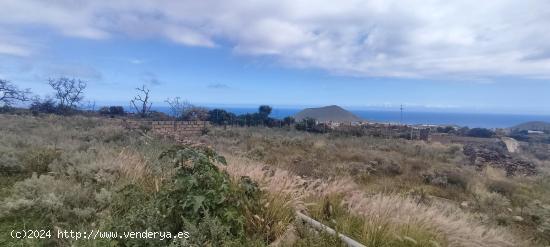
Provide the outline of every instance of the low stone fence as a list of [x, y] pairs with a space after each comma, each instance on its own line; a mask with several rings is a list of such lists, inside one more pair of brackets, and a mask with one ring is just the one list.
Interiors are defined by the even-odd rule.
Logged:
[[169, 135], [186, 136], [199, 135], [203, 133], [210, 123], [206, 121], [152, 121], [152, 127], [151, 129], [154, 133], [162, 135]]
[[138, 129], [149, 130], [153, 133], [165, 137], [169, 137], [173, 138], [177, 140], [182, 139], [187, 137], [200, 135], [206, 131], [211, 124], [207, 121], [145, 121], [127, 120], [123, 122], [123, 126], [128, 129]]
[[429, 141], [431, 137], [431, 129], [427, 127], [421, 127], [406, 125], [389, 124], [385, 124], [371, 123], [357, 126], [351, 125], [341, 125], [333, 129], [345, 131], [359, 131], [367, 136], [371, 136], [391, 139], [395, 138], [399, 138], [413, 140], [420, 140]]

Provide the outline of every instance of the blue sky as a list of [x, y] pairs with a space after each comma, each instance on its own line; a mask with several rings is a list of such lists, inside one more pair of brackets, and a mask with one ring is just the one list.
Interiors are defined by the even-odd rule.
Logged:
[[117, 1], [110, 3], [95, 1], [54, 1], [8, 0], [1, 3], [0, 14], [0, 77], [41, 95], [51, 94], [46, 82], [49, 77], [65, 76], [81, 78], [89, 83], [85, 99], [102, 104], [127, 104], [135, 93], [133, 89], [143, 84], [151, 89], [154, 105], [162, 105], [165, 98], [179, 96], [193, 103], [205, 105], [252, 106], [268, 104], [278, 107], [315, 106], [334, 104], [355, 108], [377, 108], [397, 110], [400, 104], [415, 110], [541, 114], [550, 115], [550, 35], [546, 28], [550, 25], [550, 15], [543, 9], [550, 9], [548, 1], [526, 1], [522, 5], [512, 1], [496, 1], [480, 4], [475, 1], [343, 1], [336, 5], [330, 2], [315, 5], [306, 1], [281, 1], [276, 4], [251, 1], [179, 1]]

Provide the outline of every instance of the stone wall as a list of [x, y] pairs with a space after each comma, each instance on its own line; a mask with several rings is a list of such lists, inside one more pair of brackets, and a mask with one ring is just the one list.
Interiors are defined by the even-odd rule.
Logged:
[[153, 133], [165, 136], [175, 135], [178, 136], [187, 136], [200, 135], [208, 126], [208, 121], [152, 121], [151, 128]]
[[187, 137], [192, 136], [196, 136], [202, 134], [210, 125], [208, 121], [145, 121], [127, 120], [123, 122], [124, 127], [128, 129], [137, 129], [150, 130], [154, 134], [159, 135], [163, 137], [169, 137], [173, 138], [177, 140]]

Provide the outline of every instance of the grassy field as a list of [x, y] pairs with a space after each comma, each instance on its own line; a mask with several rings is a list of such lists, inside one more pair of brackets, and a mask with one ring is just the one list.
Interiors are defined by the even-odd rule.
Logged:
[[[527, 148], [519, 155], [523, 158], [528, 158], [538, 166], [539, 174], [535, 176], [506, 176], [504, 170], [488, 166], [480, 170], [469, 165], [462, 151], [462, 146], [457, 144], [428, 143], [421, 141], [344, 136], [335, 134], [313, 134], [287, 129], [249, 128], [235, 128], [227, 130], [218, 129], [211, 132], [203, 139], [227, 157], [237, 157], [234, 166], [239, 166], [248, 161], [264, 169], [274, 169], [287, 171], [301, 180], [337, 184], [318, 195], [305, 196], [304, 203], [313, 205], [308, 208], [314, 216], [340, 227], [345, 232], [375, 246], [384, 246], [372, 241], [372, 228], [378, 223], [366, 224], [372, 220], [383, 219], [382, 229], [388, 229], [382, 242], [395, 246], [391, 241], [402, 241], [403, 236], [416, 235], [417, 244], [428, 246], [436, 242], [441, 246], [522, 246], [548, 246], [550, 239], [549, 225], [550, 179], [548, 174], [549, 160], [538, 160]], [[328, 216], [326, 208], [340, 208]], [[249, 168], [243, 168], [243, 175], [248, 174]], [[415, 233], [406, 233], [412, 229], [420, 231]], [[367, 225], [357, 227], [357, 221]]]
[[[545, 246], [550, 244], [550, 180], [547, 174], [548, 160], [533, 160], [541, 168], [539, 175], [528, 177], [506, 177], [504, 171], [488, 166], [482, 172], [467, 165], [460, 145], [452, 145], [395, 139], [391, 140], [369, 137], [354, 137], [329, 134], [310, 134], [289, 129], [248, 128], [214, 129], [194, 141], [207, 145], [178, 146], [169, 140], [158, 139], [149, 133], [134, 132], [123, 129], [116, 121], [92, 117], [28, 116], [0, 115], [0, 246], [268, 246], [343, 246], [337, 237], [312, 230], [295, 220], [294, 211], [299, 210], [368, 246]], [[174, 240], [114, 239], [89, 240], [61, 239], [12, 239], [8, 233], [14, 229], [76, 230], [127, 231], [187, 231], [191, 238]], [[527, 152], [524, 156], [536, 159]]]

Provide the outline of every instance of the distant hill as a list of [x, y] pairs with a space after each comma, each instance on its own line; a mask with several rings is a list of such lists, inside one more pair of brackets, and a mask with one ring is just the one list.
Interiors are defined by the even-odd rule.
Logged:
[[531, 130], [546, 131], [550, 131], [550, 123], [546, 122], [538, 121], [531, 121], [533, 122], [528, 122], [517, 125], [513, 127], [510, 129], [522, 131], [523, 130]]
[[294, 117], [297, 121], [301, 121], [306, 118], [313, 118], [321, 122], [326, 122], [330, 121], [335, 122], [357, 122], [363, 120], [352, 113], [340, 107], [335, 105], [330, 105], [332, 106], [328, 106], [317, 108], [307, 108], [295, 114]]

